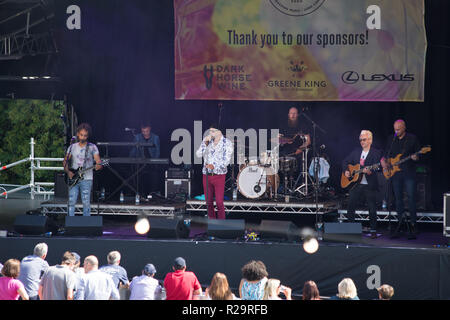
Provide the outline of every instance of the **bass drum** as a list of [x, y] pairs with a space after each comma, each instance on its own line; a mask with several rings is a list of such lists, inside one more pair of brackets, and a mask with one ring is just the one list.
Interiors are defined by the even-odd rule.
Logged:
[[237, 179], [237, 184], [239, 192], [245, 197], [251, 199], [257, 199], [263, 196], [267, 192], [269, 192], [271, 196], [275, 191], [279, 184], [279, 179], [278, 175], [273, 173], [273, 171], [269, 168], [265, 168], [261, 166], [250, 165], [243, 168], [239, 173]]

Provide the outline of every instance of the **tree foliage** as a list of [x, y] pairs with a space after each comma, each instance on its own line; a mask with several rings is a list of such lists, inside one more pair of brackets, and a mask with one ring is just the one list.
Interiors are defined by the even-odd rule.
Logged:
[[[30, 138], [33, 137], [35, 144], [35, 157], [55, 157], [62, 158], [64, 155], [64, 125], [61, 119], [60, 119], [62, 104], [49, 101], [39, 100], [0, 100], [0, 159], [1, 165], [6, 165], [28, 157], [30, 156]], [[0, 184], [18, 184], [22, 185], [30, 183], [30, 163], [29, 162], [11, 168], [0, 173]], [[53, 181], [54, 172], [48, 171], [37, 171], [35, 175], [36, 181], [45, 181], [49, 182]], [[62, 166], [62, 163], [51, 162], [45, 163], [41, 161], [41, 166]]]

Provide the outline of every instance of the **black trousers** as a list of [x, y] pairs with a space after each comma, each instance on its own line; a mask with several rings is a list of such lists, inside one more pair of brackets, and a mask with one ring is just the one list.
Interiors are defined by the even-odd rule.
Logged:
[[355, 222], [355, 211], [358, 205], [362, 199], [366, 200], [368, 204], [369, 213], [370, 227], [371, 232], [376, 231], [377, 224], [376, 195], [376, 191], [372, 189], [367, 185], [358, 184], [352, 188], [349, 193], [349, 198], [347, 210], [347, 217], [349, 222]]

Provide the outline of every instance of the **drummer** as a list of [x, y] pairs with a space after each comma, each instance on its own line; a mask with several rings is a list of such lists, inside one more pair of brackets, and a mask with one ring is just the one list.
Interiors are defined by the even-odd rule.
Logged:
[[[280, 125], [280, 156], [284, 157], [288, 156], [297, 157], [301, 156], [302, 152], [311, 144], [311, 140], [310, 135], [304, 132], [304, 126], [300, 125], [299, 113], [297, 107], [291, 107], [288, 112], [288, 116], [287, 123]], [[296, 162], [301, 163], [301, 160]]]

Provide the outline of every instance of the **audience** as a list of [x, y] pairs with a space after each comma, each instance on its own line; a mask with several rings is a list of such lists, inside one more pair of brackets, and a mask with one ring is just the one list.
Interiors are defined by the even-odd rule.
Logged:
[[321, 300], [320, 297], [318, 288], [315, 282], [313, 281], [306, 281], [304, 284], [302, 295], [302, 300]]
[[210, 285], [205, 291], [206, 299], [213, 300], [237, 300], [237, 299], [230, 289], [228, 281], [226, 275], [222, 273], [217, 272], [213, 277]]
[[131, 292], [129, 300], [160, 300], [162, 293], [162, 288], [159, 284], [158, 280], [154, 279], [154, 275], [156, 274], [156, 269], [154, 265], [149, 263], [145, 265], [144, 269], [141, 276], [135, 276], [132, 280], [129, 286]]
[[241, 270], [242, 274], [242, 278], [239, 287], [239, 295], [242, 300], [260, 300], [263, 298], [265, 285], [268, 279], [268, 273], [266, 267], [264, 263], [260, 261], [255, 261], [253, 260], [244, 265]]
[[379, 300], [391, 300], [391, 299], [394, 294], [394, 289], [392, 286], [385, 284], [384, 284], [377, 289], [379, 296]]
[[291, 288], [281, 285], [281, 284], [280, 280], [276, 279], [268, 279], [265, 286], [263, 298], [262, 300], [284, 300], [279, 296], [282, 292], [285, 296], [287, 301], [288, 300], [292, 300], [291, 296], [292, 290]]
[[111, 251], [107, 256], [108, 265], [102, 266], [99, 270], [106, 273], [110, 274], [117, 288], [123, 287], [127, 288], [129, 286], [129, 282], [127, 272], [120, 264], [121, 258], [121, 254], [117, 251]]
[[76, 298], [78, 300], [118, 300], [120, 299], [118, 290], [116, 286], [113, 281], [112, 276], [106, 273], [99, 270], [98, 267], [99, 263], [97, 257], [92, 255], [84, 258], [84, 265], [85, 275], [82, 277]]
[[184, 258], [179, 257], [174, 260], [173, 268], [172, 266], [173, 271], [167, 274], [164, 280], [164, 286], [166, 290], [166, 300], [193, 300], [193, 295], [202, 295], [202, 289], [200, 284], [196, 276], [193, 272], [186, 271], [186, 263]]
[[39, 300], [39, 296], [38, 293], [40, 281], [43, 275], [49, 267], [49, 263], [45, 260], [48, 251], [48, 247], [46, 243], [38, 243], [34, 248], [33, 255], [30, 255], [23, 258], [20, 265], [20, 274], [18, 279], [22, 282], [28, 295], [30, 300]]
[[18, 279], [20, 272], [20, 261], [15, 259], [10, 259], [6, 261], [1, 270], [2, 277], [0, 277], [0, 300], [15, 300], [19, 299], [19, 297], [23, 300], [30, 300], [22, 282]]
[[63, 254], [62, 260], [60, 265], [53, 266], [49, 267], [42, 277], [40, 283], [38, 292], [40, 300], [73, 300], [73, 296], [76, 283], [75, 275], [73, 272], [73, 268], [75, 261], [75, 256], [71, 252], [67, 251]]
[[357, 295], [357, 290], [355, 285], [352, 279], [348, 278], [344, 278], [338, 285], [338, 293], [337, 295], [330, 298], [332, 300], [359, 300], [359, 298]]

